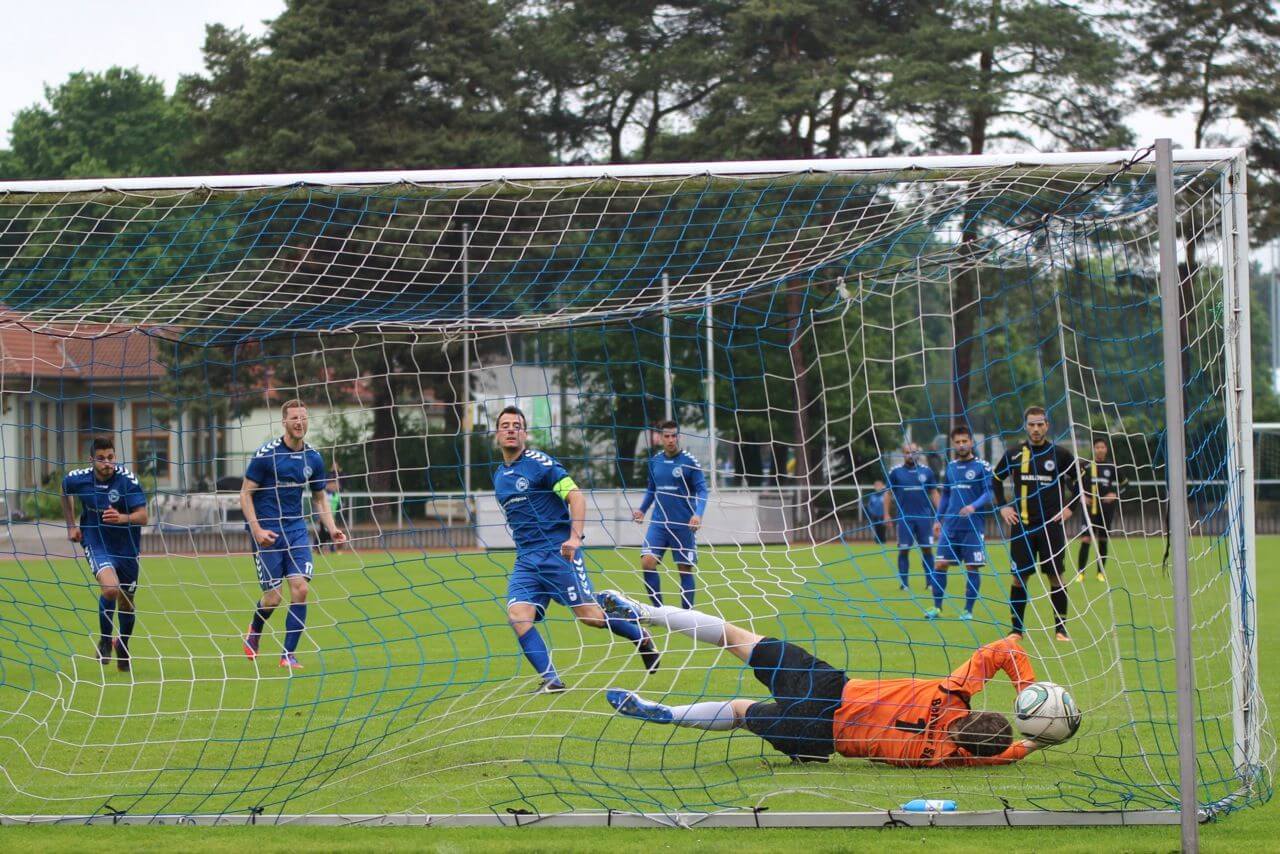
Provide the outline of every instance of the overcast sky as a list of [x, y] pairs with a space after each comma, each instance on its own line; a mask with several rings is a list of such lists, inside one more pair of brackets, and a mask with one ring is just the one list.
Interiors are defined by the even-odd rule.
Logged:
[[180, 75], [203, 71], [202, 51], [205, 24], [218, 23], [259, 35], [266, 29], [262, 22], [278, 16], [285, 6], [282, 0], [66, 0], [6, 0], [1, 5], [7, 37], [0, 53], [0, 147], [8, 146], [8, 133], [17, 110], [42, 102], [45, 84], [57, 86], [76, 70], [101, 71], [115, 65], [137, 68], [164, 81], [171, 93]]
[[[5, 29], [10, 35], [0, 53], [0, 147], [5, 147], [15, 112], [43, 100], [44, 85], [58, 85], [77, 70], [101, 71], [114, 65], [135, 67], [164, 81], [171, 92], [181, 74], [203, 71], [201, 50], [205, 24], [217, 22], [258, 35], [264, 31], [264, 21], [274, 18], [284, 9], [284, 0], [64, 0], [7, 0], [3, 5]], [[1137, 114], [1130, 122], [1139, 144], [1147, 144], [1163, 134], [1171, 137], [1178, 146], [1190, 147], [1192, 123], [1185, 118], [1168, 119], [1146, 112]]]

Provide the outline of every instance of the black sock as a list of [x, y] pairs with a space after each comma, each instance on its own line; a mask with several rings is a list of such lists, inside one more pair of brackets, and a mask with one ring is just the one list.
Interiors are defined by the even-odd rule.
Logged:
[[121, 646], [127, 650], [135, 626], [136, 618], [136, 614], [133, 610], [127, 611], [120, 609], [117, 612], [117, 619], [119, 630], [119, 639]]
[[1099, 572], [1104, 572], [1109, 549], [1109, 540], [1103, 539], [1098, 542], [1099, 568]]
[[[1081, 542], [1078, 560], [1078, 572], [1083, 573], [1087, 569], [1089, 562], [1090, 547], [1091, 543], [1089, 541]], [[1100, 542], [1099, 548], [1100, 554], [1104, 548]]]
[[100, 596], [98, 606], [100, 637], [108, 639], [112, 637], [114, 625], [114, 617], [116, 610], [116, 601], [105, 596]]
[[1013, 584], [1010, 589], [1011, 631], [1018, 634], [1023, 634], [1025, 614], [1028, 602], [1028, 597], [1025, 585]]
[[261, 633], [264, 627], [265, 623], [272, 615], [274, 608], [265, 608], [259, 605], [252, 619], [251, 624], [250, 631], [255, 634]]
[[1058, 632], [1066, 633], [1065, 620], [1067, 616], [1069, 601], [1068, 595], [1066, 589], [1059, 584], [1050, 590], [1050, 598], [1056, 613], [1055, 623], [1055, 627]]

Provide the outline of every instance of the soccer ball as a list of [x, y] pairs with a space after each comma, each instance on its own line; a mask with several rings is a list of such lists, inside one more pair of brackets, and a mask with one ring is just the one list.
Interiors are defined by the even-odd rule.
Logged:
[[1081, 724], [1081, 713], [1070, 693], [1063, 687], [1052, 682], [1042, 681], [1032, 684], [1019, 693], [1015, 702], [1015, 720], [1017, 728], [1024, 736], [1044, 744], [1059, 744], [1068, 740], [1075, 734]]

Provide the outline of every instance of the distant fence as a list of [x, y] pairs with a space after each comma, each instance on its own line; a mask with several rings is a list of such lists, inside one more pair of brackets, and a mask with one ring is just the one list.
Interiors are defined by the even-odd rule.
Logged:
[[[492, 493], [414, 493], [344, 493], [340, 521], [356, 549], [469, 551], [512, 548], [510, 536]], [[869, 488], [842, 487], [719, 489], [711, 498], [698, 541], [703, 544], [741, 546], [840, 541], [872, 542], [872, 530], [861, 504]], [[197, 493], [181, 495], [161, 494], [152, 503], [152, 524], [143, 530], [143, 551], [147, 554], [244, 554], [252, 551], [236, 493]], [[645, 528], [632, 522], [631, 515], [643, 496], [640, 491], [588, 490], [587, 547], [639, 547]], [[1151, 481], [1125, 485], [1112, 529], [1112, 537], [1165, 535], [1163, 485]], [[1221, 536], [1238, 513], [1219, 482], [1193, 484], [1190, 516], [1195, 536]], [[10, 524], [10, 554], [75, 555], [60, 521], [46, 520], [38, 524]], [[1255, 516], [1258, 534], [1280, 534], [1280, 500], [1257, 500]], [[993, 512], [983, 515], [988, 539], [999, 542], [1007, 533]], [[1083, 518], [1079, 513], [1066, 525], [1070, 534], [1078, 534]]]

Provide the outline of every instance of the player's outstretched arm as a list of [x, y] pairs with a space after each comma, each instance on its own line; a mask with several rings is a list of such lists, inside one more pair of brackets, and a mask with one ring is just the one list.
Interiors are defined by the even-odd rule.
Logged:
[[1034, 669], [1027, 655], [1015, 639], [1003, 638], [987, 644], [977, 650], [970, 659], [950, 674], [943, 682], [942, 687], [947, 690], [965, 694], [971, 697], [981, 691], [992, 677], [1002, 670], [1008, 675], [1016, 690], [1020, 691], [1036, 680]]
[[978, 766], [994, 766], [1011, 764], [1019, 761], [1036, 750], [1040, 749], [1045, 746], [1029, 739], [1022, 739], [1012, 743], [1006, 750], [995, 756], [984, 757], [962, 756], [945, 764], [971, 767]]

